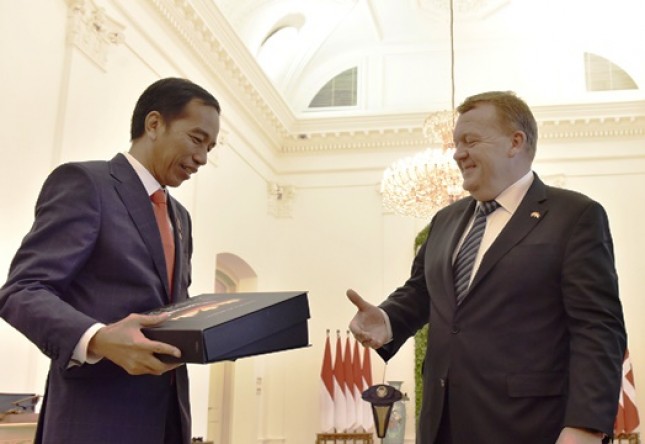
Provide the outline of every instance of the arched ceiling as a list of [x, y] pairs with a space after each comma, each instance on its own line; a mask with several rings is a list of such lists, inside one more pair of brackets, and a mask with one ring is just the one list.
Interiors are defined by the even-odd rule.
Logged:
[[[412, 152], [428, 147], [429, 141], [421, 129], [428, 113], [451, 107], [449, 0], [149, 0], [158, 16], [219, 82], [219, 95], [241, 112], [272, 154], [294, 155], [314, 161], [323, 153]], [[645, 8], [643, 0], [616, 0], [604, 3], [581, 0], [454, 0], [454, 71], [456, 104], [471, 94], [493, 89], [514, 90], [530, 104], [537, 118], [541, 140], [592, 138], [643, 138], [645, 130], [645, 41], [639, 35]], [[358, 69], [356, 106], [309, 109], [309, 103], [324, 84], [352, 66]], [[632, 89], [591, 91], [587, 88], [586, 53], [615, 67], [637, 87]]]
[[[449, 0], [212, 0], [264, 71], [297, 118], [319, 117], [329, 115], [361, 116], [424, 112], [448, 108], [451, 104], [450, 31]], [[493, 89], [514, 90], [533, 106], [545, 106], [638, 100], [645, 98], [645, 42], [639, 31], [645, 18], [645, 3], [641, 0], [615, 0], [611, 2], [580, 0], [454, 0], [454, 62], [455, 92], [457, 103], [470, 94]], [[323, 85], [334, 76], [351, 67], [358, 67], [358, 97], [356, 106], [343, 109], [308, 110], [309, 102]], [[587, 92], [584, 53], [592, 53], [607, 59], [628, 73], [640, 90]]]

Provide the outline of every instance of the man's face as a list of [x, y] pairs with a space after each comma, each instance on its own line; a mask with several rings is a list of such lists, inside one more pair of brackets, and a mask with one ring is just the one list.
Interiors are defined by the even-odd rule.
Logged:
[[176, 187], [186, 180], [207, 162], [207, 155], [214, 146], [216, 142], [219, 130], [219, 114], [215, 108], [204, 104], [199, 99], [194, 99], [186, 105], [182, 114], [170, 123], [165, 122], [160, 115], [153, 143], [153, 152], [149, 167], [152, 174], [162, 186], [169, 186]]
[[513, 183], [514, 178], [511, 168], [511, 163], [513, 143], [513, 134], [503, 129], [498, 121], [496, 110], [493, 105], [486, 103], [480, 103], [474, 108], [460, 115], [454, 129], [455, 152], [454, 158], [458, 165], [463, 177], [463, 188], [469, 192], [476, 199], [482, 201], [492, 200], [502, 191]]

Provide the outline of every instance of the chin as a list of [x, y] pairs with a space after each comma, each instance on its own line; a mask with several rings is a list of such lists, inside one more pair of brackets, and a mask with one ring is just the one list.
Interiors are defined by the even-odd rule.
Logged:
[[175, 188], [179, 186], [183, 183], [183, 180], [179, 179], [175, 179], [177, 180], [168, 180], [165, 186]]
[[464, 190], [468, 192], [470, 196], [479, 201], [483, 201], [482, 190], [478, 187], [474, 185], [471, 184], [470, 186], [466, 184], [464, 184]]
[[463, 189], [471, 194], [477, 190], [477, 188], [476, 184], [472, 183], [471, 181], [465, 180], [464, 181], [462, 185]]

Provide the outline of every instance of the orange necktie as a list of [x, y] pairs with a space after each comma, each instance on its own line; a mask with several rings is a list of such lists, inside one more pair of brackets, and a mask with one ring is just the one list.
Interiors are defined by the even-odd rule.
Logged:
[[174, 267], [175, 248], [172, 227], [171, 227], [168, 213], [166, 193], [163, 189], [160, 189], [151, 195], [151, 199], [153, 203], [153, 207], [155, 216], [160, 233], [163, 246], [167, 272], [170, 296], [172, 302], [173, 275]]

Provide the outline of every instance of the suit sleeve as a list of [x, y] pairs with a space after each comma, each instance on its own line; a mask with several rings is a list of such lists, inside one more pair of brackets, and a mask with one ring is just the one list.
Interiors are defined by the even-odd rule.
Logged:
[[66, 290], [93, 250], [100, 226], [100, 209], [99, 194], [93, 181], [83, 168], [72, 163], [57, 168], [46, 180], [37, 201], [33, 226], [24, 239], [11, 264], [8, 279], [0, 291], [0, 316], [22, 333], [62, 368], [66, 367], [74, 348], [82, 334], [97, 321], [77, 310], [65, 301]]
[[570, 335], [569, 374], [569, 394], [564, 425], [593, 429], [612, 435], [622, 377], [622, 362], [626, 345], [626, 336], [621, 305], [618, 294], [618, 283], [614, 263], [613, 244], [605, 211], [597, 202], [591, 202], [581, 214], [566, 245], [562, 274], [563, 301]]

